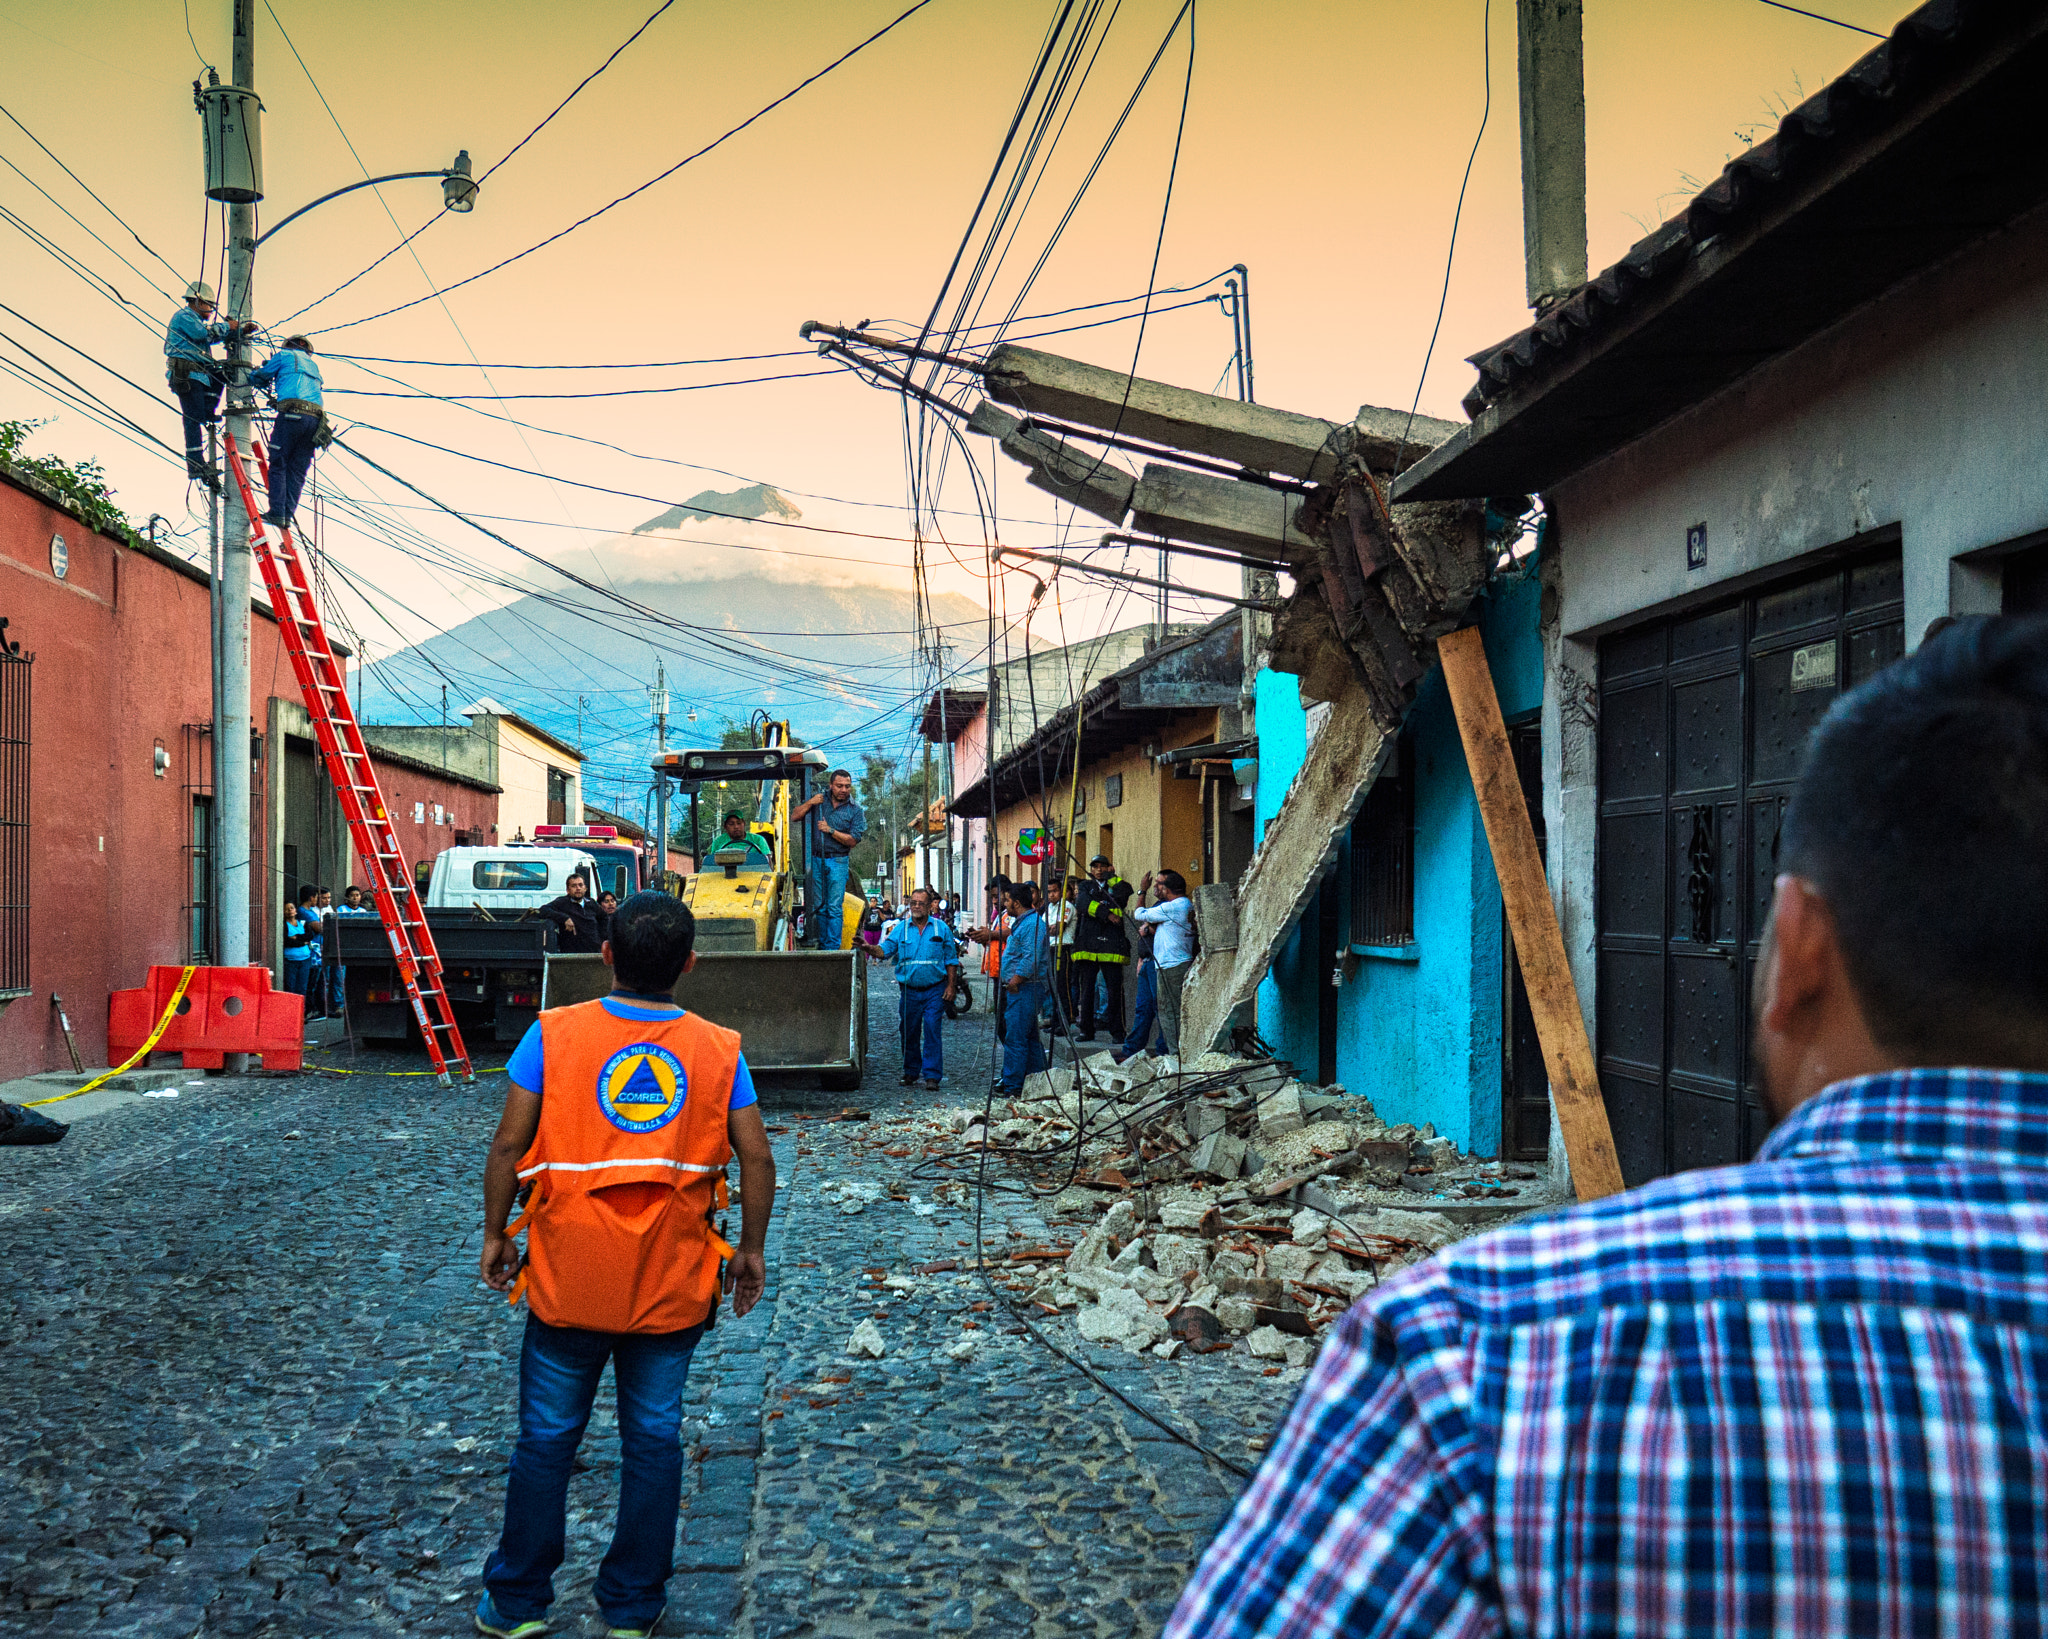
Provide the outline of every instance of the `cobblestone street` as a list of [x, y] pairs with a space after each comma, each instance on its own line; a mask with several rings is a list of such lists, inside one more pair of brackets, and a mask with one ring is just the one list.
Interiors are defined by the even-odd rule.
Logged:
[[[515, 1414], [520, 1316], [477, 1281], [478, 1176], [505, 1082], [495, 1074], [449, 1094], [395, 1057], [362, 1057], [357, 1075], [207, 1083], [81, 1121], [59, 1147], [6, 1151], [0, 1209], [0, 1327], [10, 1394], [0, 1447], [0, 1632], [116, 1636], [466, 1634], [480, 1566], [496, 1535]], [[897, 1089], [893, 985], [876, 983], [867, 1087], [858, 1096], [763, 1084], [782, 1180], [763, 1305], [709, 1334], [692, 1369], [685, 1510], [666, 1632], [768, 1636], [951, 1633], [1118, 1636], [1154, 1633], [1240, 1480], [1105, 1392], [1014, 1323], [973, 1272], [974, 1194], [932, 1190], [834, 1116], [851, 1103], [881, 1118], [909, 1103], [979, 1104], [992, 1036], [986, 1012], [947, 1027], [949, 1085], [938, 1095]], [[1137, 1403], [1248, 1469], [1293, 1387], [1239, 1350], [1168, 1362], [1084, 1343], [1060, 1320], [1048, 1331]], [[610, 1529], [619, 1450], [606, 1387], [571, 1490], [570, 1558], [558, 1580], [555, 1633], [601, 1632], [588, 1590]], [[1049, 1239], [1027, 1196], [989, 1193], [980, 1232], [991, 1249]], [[848, 1336], [870, 1318], [885, 1340], [882, 1358], [851, 1358]]]

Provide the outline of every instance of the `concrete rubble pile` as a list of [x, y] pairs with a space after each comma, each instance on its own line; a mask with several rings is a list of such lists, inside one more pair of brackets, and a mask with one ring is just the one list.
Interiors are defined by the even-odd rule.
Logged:
[[1270, 1372], [1307, 1365], [1326, 1326], [1379, 1281], [1481, 1226], [1464, 1217], [1484, 1201], [1509, 1211], [1538, 1175], [1527, 1169], [1471, 1161], [1431, 1128], [1386, 1124], [1365, 1097], [1303, 1085], [1282, 1064], [1207, 1053], [1183, 1065], [1171, 1057], [1115, 1064], [1106, 1052], [1029, 1077], [1020, 1098], [980, 1110], [933, 1111], [915, 1121], [926, 1156], [953, 1163], [955, 1179], [934, 1191], [942, 1199], [971, 1178], [962, 1162], [985, 1158], [990, 1177], [1025, 1173], [1040, 1196], [1051, 1239], [1044, 1246], [987, 1249], [989, 1278], [1046, 1315], [1071, 1315], [1084, 1340], [1168, 1359], [1238, 1348]]

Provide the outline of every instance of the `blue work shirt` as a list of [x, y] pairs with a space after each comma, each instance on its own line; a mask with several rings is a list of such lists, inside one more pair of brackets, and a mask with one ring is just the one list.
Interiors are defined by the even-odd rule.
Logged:
[[857, 802], [851, 800], [844, 804], [835, 804], [828, 794], [820, 808], [814, 812], [812, 819], [819, 828], [813, 832], [813, 851], [818, 858], [844, 858], [852, 849], [823, 834], [823, 828], [845, 832], [852, 836], [856, 844], [864, 837], [867, 829], [864, 813]]
[[[539, 1096], [544, 1088], [545, 1049], [541, 1027], [536, 1021], [522, 1038], [507, 1064], [506, 1071], [514, 1084]], [[676, 1017], [681, 1010], [655, 1002], [646, 1002], [613, 995], [602, 998], [604, 1011], [616, 1018], [635, 1021], [664, 1021]], [[758, 1096], [743, 1054], [737, 1061], [728, 1108], [739, 1109], [756, 1103]]]
[[998, 982], [1006, 988], [1009, 978], [1018, 977], [1026, 983], [1046, 983], [1051, 976], [1051, 951], [1049, 933], [1044, 916], [1035, 910], [1017, 920], [1005, 941]]
[[950, 928], [936, 917], [928, 918], [921, 930], [906, 916], [877, 945], [878, 955], [894, 958], [896, 982], [904, 988], [927, 988], [945, 981], [948, 969], [959, 962], [958, 942]]
[[270, 390], [276, 399], [304, 400], [319, 406], [322, 402], [322, 377], [317, 361], [313, 356], [294, 348], [285, 348], [276, 352], [250, 376], [250, 384]]
[[220, 364], [212, 355], [212, 344], [228, 341], [233, 333], [232, 325], [204, 320], [188, 306], [179, 309], [170, 320], [164, 337], [164, 353], [167, 359], [179, 358], [203, 364], [219, 373]]

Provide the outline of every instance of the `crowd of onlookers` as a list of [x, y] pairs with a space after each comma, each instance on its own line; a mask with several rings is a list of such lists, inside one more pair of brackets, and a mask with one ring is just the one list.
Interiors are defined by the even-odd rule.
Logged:
[[[863, 918], [862, 946], [871, 957], [895, 961], [904, 1056], [903, 1084], [936, 1088], [944, 1075], [939, 1023], [972, 1005], [961, 969], [962, 939], [982, 948], [979, 966], [1004, 1052], [1003, 1085], [1011, 1093], [1047, 1061], [1045, 1033], [1090, 1043], [1107, 1031], [1117, 1063], [1141, 1052], [1161, 1057], [1179, 1049], [1181, 995], [1197, 946], [1187, 883], [1170, 868], [1146, 874], [1135, 888], [1098, 854], [1084, 876], [1035, 883], [996, 876], [988, 885], [990, 921], [954, 934], [953, 905], [930, 889], [917, 889], [902, 910], [885, 899], [872, 902]], [[1125, 973], [1134, 973], [1127, 1018]]]
[[377, 916], [358, 886], [346, 887], [341, 903], [336, 904], [331, 888], [302, 885], [286, 909], [283, 945], [285, 990], [306, 997], [305, 1018], [310, 1021], [339, 1015], [342, 1011], [344, 971], [339, 959], [338, 918], [345, 916]]

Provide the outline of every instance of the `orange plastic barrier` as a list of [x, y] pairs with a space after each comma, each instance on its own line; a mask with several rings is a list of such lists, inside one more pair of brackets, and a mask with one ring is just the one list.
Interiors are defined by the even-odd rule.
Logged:
[[[262, 967], [199, 967], [155, 1052], [180, 1052], [185, 1068], [221, 1068], [227, 1053], [259, 1054], [264, 1069], [296, 1070], [303, 1066], [304, 997], [272, 989], [271, 971]], [[111, 994], [108, 1029], [110, 1062], [120, 1062], [141, 1047], [168, 1003], [184, 970], [177, 966], [151, 966], [145, 987]]]

